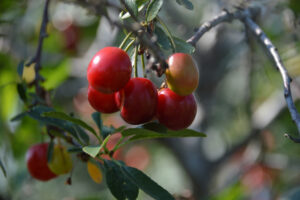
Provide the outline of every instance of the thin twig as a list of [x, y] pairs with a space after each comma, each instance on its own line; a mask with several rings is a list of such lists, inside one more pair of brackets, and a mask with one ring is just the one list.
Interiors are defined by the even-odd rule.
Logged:
[[253, 35], [262, 45], [274, 63], [276, 69], [278, 69], [283, 80], [284, 90], [284, 94], [286, 102], [288, 108], [292, 119], [295, 123], [297, 127], [299, 135], [300, 133], [300, 116], [294, 104], [290, 87], [291, 79], [286, 69], [283, 64], [279, 55], [277, 49], [263, 31], [251, 18], [255, 16], [260, 10], [256, 8], [249, 8], [241, 10], [241, 9], [234, 12], [229, 12], [225, 10], [219, 15], [207, 22], [203, 24], [191, 38], [186, 41], [195, 46], [198, 40], [207, 32], [212, 28], [216, 26], [221, 23], [227, 22], [231, 22], [232, 20], [237, 19], [244, 23], [248, 29]]
[[201, 25], [193, 36], [186, 41], [194, 46], [196, 45], [196, 44], [203, 35], [211, 29], [220, 24], [226, 22], [230, 22], [235, 19], [242, 19], [248, 17], [254, 16], [258, 14], [259, 10], [258, 8], [249, 8], [245, 10], [238, 10], [234, 12], [230, 12], [224, 9], [220, 14], [213, 18], [213, 19], [206, 22], [202, 25]]
[[274, 63], [276, 68], [278, 69], [281, 75], [283, 80], [284, 90], [284, 94], [287, 105], [288, 108], [293, 121], [294, 121], [298, 129], [299, 135], [300, 133], [300, 116], [293, 101], [292, 95], [290, 87], [291, 79], [286, 69], [283, 64], [279, 55], [277, 51], [277, 49], [259, 26], [251, 19], [247, 17], [243, 21], [252, 33], [258, 40], [263, 46], [266, 50], [266, 51], [270, 56], [270, 57]]
[[35, 78], [34, 83], [36, 92], [39, 97], [45, 100], [46, 100], [46, 91], [42, 87], [39, 82], [44, 80], [40, 74], [41, 67], [42, 53], [43, 42], [46, 37], [48, 36], [47, 33], [47, 25], [49, 20], [48, 11], [50, 0], [46, 0], [45, 3], [44, 7], [43, 14], [40, 31], [38, 45], [36, 52], [34, 56], [26, 65], [28, 66], [34, 63], [35, 63]]

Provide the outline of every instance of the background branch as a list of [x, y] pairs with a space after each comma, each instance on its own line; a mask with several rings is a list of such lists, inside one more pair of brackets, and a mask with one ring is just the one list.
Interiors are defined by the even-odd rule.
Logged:
[[[186, 41], [195, 46], [198, 40], [206, 33], [212, 28], [216, 26], [221, 23], [227, 22], [231, 22], [232, 20], [237, 19], [244, 23], [246, 27], [260, 43], [263, 46], [273, 62], [277, 70], [279, 70], [281, 76], [283, 80], [284, 90], [284, 95], [286, 102], [288, 108], [292, 119], [295, 123], [297, 127], [299, 135], [300, 133], [300, 116], [293, 101], [292, 94], [290, 87], [291, 79], [286, 69], [283, 64], [281, 59], [277, 51], [277, 49], [263, 31], [251, 18], [255, 16], [259, 13], [259, 9], [255, 7], [251, 8], [244, 9], [239, 9], [234, 12], [230, 12], [226, 10], [223, 10], [220, 15], [216, 16], [216, 17], [209, 21], [204, 23], [191, 38]], [[292, 137], [287, 137], [295, 141], [299, 141]]]

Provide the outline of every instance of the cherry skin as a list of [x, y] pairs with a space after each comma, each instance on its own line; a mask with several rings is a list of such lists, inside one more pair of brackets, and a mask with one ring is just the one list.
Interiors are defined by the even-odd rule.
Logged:
[[120, 106], [121, 116], [127, 123], [131, 124], [135, 124], [135, 125], [148, 122], [154, 117], [156, 113], [157, 101], [157, 92], [156, 88], [151, 81], [145, 78], [132, 78], [121, 91], [115, 94], [117, 104], [121, 105]]
[[182, 96], [178, 95], [174, 92], [168, 88], [164, 88], [159, 91], [158, 94], [157, 119], [158, 117], [159, 122], [164, 125], [168, 128], [172, 130], [178, 130], [186, 128], [192, 123], [195, 117], [197, 110], [196, 102], [194, 96], [191, 94], [186, 96]]
[[96, 110], [102, 113], [113, 113], [119, 110], [119, 109], [115, 101], [115, 97], [114, 93], [110, 94], [105, 94], [98, 91], [90, 86], [88, 88], [88, 100], [91, 106]]
[[176, 53], [172, 55], [171, 55], [168, 60], [167, 62], [169, 66], [169, 68], [165, 71], [168, 86], [170, 89], [179, 95], [184, 96], [191, 94], [198, 86], [199, 78], [199, 72], [196, 64], [193, 60], [193, 59], [189, 54], [181, 53]]
[[32, 177], [41, 181], [47, 181], [56, 177], [57, 175], [52, 172], [49, 168], [47, 164], [47, 157], [48, 143], [43, 143], [32, 146], [27, 152], [26, 155], [27, 168]]
[[92, 87], [100, 92], [105, 93], [112, 93], [118, 91], [124, 87], [130, 79], [132, 70], [131, 62], [129, 57], [126, 52], [119, 48], [115, 47], [105, 47], [98, 52], [92, 59], [89, 64], [87, 71], [87, 78], [89, 83]]

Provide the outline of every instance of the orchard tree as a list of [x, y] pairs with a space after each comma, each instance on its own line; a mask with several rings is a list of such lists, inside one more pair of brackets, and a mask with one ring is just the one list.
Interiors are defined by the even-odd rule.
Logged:
[[[297, 184], [299, 161], [298, 151], [300, 140], [300, 115], [298, 109], [299, 86], [297, 80], [300, 63], [299, 23], [300, 3], [296, 0], [276, 1], [203, 1], [179, 0], [174, 1], [152, 0], [54, 0], [13, 2], [4, 0], [0, 8], [0, 58], [3, 66], [0, 70], [1, 147], [0, 164], [5, 188], [0, 191], [0, 199], [32, 198], [36, 191], [40, 191], [33, 199], [61, 198], [67, 197], [54, 192], [71, 190], [68, 195], [80, 199], [156, 199], [160, 200], [185, 199], [298, 199], [300, 194]], [[146, 170], [156, 155], [160, 157], [156, 161], [167, 163], [153, 169], [152, 173]], [[177, 177], [176, 172], [168, 177], [164, 176], [175, 167], [184, 178]], [[170, 155], [178, 159], [171, 162], [164, 162]], [[178, 181], [179, 188], [173, 189], [168, 186]], [[162, 179], [151, 177], [157, 172]], [[41, 192], [40, 187], [45, 187], [46, 193]], [[62, 187], [62, 179], [68, 186]], [[161, 148], [168, 152], [159, 153]], [[85, 174], [91, 178], [85, 181]]]

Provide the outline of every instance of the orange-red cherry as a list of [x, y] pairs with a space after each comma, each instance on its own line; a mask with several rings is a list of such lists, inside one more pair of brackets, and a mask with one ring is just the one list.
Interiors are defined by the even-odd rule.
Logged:
[[136, 124], [134, 125], [145, 123], [153, 119], [156, 113], [157, 101], [157, 92], [156, 88], [150, 80], [145, 78], [132, 78], [121, 91], [115, 94], [117, 104], [121, 105], [120, 106], [121, 116], [127, 123], [132, 124]]
[[115, 101], [114, 93], [110, 94], [108, 94], [102, 93], [98, 91], [90, 86], [88, 88], [88, 100], [91, 106], [96, 110], [102, 113], [113, 113], [119, 110], [119, 109]]
[[52, 172], [49, 168], [47, 163], [47, 159], [48, 143], [40, 143], [42, 144], [37, 144], [33, 146], [27, 151], [26, 156], [27, 168], [32, 177], [41, 181], [47, 181], [56, 177], [57, 175]]
[[157, 119], [158, 117], [159, 122], [164, 125], [168, 128], [174, 130], [178, 130], [186, 128], [192, 123], [196, 115], [197, 109], [196, 102], [194, 97], [192, 94], [185, 96], [181, 96], [177, 94], [168, 88], [164, 88], [159, 91], [158, 94]]
[[87, 71], [87, 78], [89, 83], [92, 87], [100, 92], [105, 93], [112, 93], [118, 91], [124, 87], [130, 79], [132, 70], [131, 62], [129, 57], [126, 52], [119, 48], [115, 47], [106, 47], [97, 52], [96, 54], [92, 59], [89, 64]]
[[165, 73], [166, 75], [167, 83], [169, 88], [173, 91], [179, 95], [184, 96], [191, 94], [198, 86], [199, 78], [199, 72], [196, 64], [193, 59], [189, 54], [181, 53], [175, 53], [169, 57], [168, 61], [167, 61], [169, 66]]

